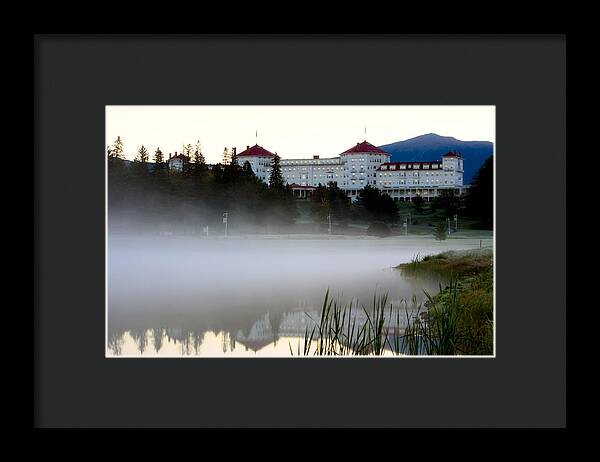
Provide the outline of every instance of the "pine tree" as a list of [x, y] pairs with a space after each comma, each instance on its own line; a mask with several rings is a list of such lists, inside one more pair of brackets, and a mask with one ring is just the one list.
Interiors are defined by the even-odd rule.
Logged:
[[194, 175], [199, 175], [206, 171], [207, 169], [204, 157], [201, 150], [201, 146], [199, 141], [197, 141], [194, 152], [193, 151], [193, 156], [190, 160], [191, 164], [189, 166], [189, 172]]
[[254, 173], [252, 169], [251, 165], [249, 161], [245, 161], [242, 168], [242, 172], [243, 176], [247, 177], [251, 177], [254, 176]]
[[269, 180], [269, 187], [276, 189], [283, 189], [284, 185], [284, 182], [281, 170], [280, 162], [280, 158], [277, 153], [275, 153], [272, 160], [271, 165], [271, 172]]
[[236, 148], [232, 148], [231, 153], [231, 163], [232, 165], [236, 165], [238, 164], [237, 159], [237, 153], [235, 149]]
[[110, 157], [114, 157], [116, 158], [123, 159], [123, 142], [120, 137], [119, 135], [118, 137], [113, 144], [113, 147], [108, 149], [109, 155]]
[[203, 155], [201, 150], [201, 146], [199, 142], [197, 142], [195, 150], [193, 156], [193, 163], [197, 165], [198, 166], [205, 166], [205, 159]]
[[183, 154], [190, 159], [191, 159], [193, 148], [191, 144], [188, 144], [183, 146]]
[[160, 148], [157, 148], [154, 155], [154, 161], [157, 167], [161, 165], [164, 162], [162, 150], [161, 152]]
[[140, 149], [138, 151], [138, 156], [135, 160], [142, 163], [147, 163], [149, 158], [149, 155], [147, 149], [142, 145]]

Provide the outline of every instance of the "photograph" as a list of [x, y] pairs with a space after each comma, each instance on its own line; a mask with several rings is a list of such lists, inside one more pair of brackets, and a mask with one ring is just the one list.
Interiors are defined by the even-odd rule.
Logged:
[[496, 358], [495, 209], [496, 105], [105, 105], [105, 198], [106, 258], [105, 357], [115, 360], [129, 358], [253, 358], [401, 360], [405, 358]]

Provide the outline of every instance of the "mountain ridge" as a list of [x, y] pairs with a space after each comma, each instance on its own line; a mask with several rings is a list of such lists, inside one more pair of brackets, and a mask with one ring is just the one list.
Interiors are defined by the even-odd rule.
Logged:
[[460, 140], [454, 137], [448, 136], [443, 136], [433, 133], [428, 133], [404, 140], [377, 146], [389, 153], [393, 162], [404, 161], [428, 161], [439, 160], [442, 155], [450, 151], [458, 151], [463, 155], [464, 163], [464, 184], [470, 184], [475, 174], [489, 156], [493, 155], [493, 143], [489, 141], [478, 140], [468, 141]]

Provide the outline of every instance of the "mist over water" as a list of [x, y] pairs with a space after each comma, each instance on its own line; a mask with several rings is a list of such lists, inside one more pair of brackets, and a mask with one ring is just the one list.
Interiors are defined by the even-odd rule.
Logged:
[[181, 236], [143, 237], [129, 235], [109, 235], [107, 260], [108, 270], [108, 339], [107, 356], [165, 355], [170, 356], [201, 356], [263, 354], [274, 356], [289, 354], [288, 340], [302, 337], [311, 317], [318, 316], [326, 291], [343, 301], [358, 300], [368, 307], [372, 304], [374, 294], [389, 293], [389, 301], [396, 305], [402, 299], [410, 301], [413, 296], [424, 300], [423, 288], [432, 294], [438, 292], [440, 280], [409, 279], [393, 268], [417, 255], [436, 254], [447, 250], [479, 247], [479, 239], [451, 239], [440, 242], [430, 238], [396, 237], [392, 238], [324, 236], [234, 237], [185, 237]]

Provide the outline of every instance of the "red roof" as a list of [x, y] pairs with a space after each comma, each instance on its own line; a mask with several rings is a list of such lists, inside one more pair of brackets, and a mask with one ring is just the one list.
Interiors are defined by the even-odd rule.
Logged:
[[353, 153], [371, 153], [388, 154], [387, 152], [373, 145], [365, 140], [364, 142], [358, 143], [353, 147], [343, 152], [342, 154]]
[[238, 154], [238, 157], [246, 156], [245, 157], [251, 156], [262, 157], [272, 157], [275, 155], [257, 144], [253, 146], [252, 146]]
[[449, 152], [445, 154], [441, 157], [462, 157], [462, 155], [458, 152]]
[[169, 160], [176, 159], [181, 159], [185, 161], [188, 161], [189, 159], [189, 157], [188, 157], [183, 154], [177, 154], [177, 155], [170, 157]]

